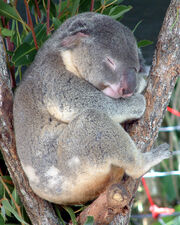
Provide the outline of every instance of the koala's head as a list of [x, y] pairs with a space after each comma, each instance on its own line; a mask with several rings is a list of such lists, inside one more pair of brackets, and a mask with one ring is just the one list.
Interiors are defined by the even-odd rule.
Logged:
[[60, 44], [60, 51], [66, 68], [78, 76], [86, 80], [98, 89], [102, 91], [107, 95], [113, 98], [127, 97], [132, 95], [134, 93], [136, 86], [136, 75], [139, 71], [140, 67], [137, 44], [135, 39], [131, 31], [120, 23], [114, 20], [110, 17], [99, 14], [91, 13], [83, 13], [85, 14], [80, 14], [68, 20], [63, 24], [61, 29], [67, 30], [65, 31]]

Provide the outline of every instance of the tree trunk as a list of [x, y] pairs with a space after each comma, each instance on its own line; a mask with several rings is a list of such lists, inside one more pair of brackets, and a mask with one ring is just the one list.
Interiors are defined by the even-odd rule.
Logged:
[[[148, 85], [145, 95], [147, 102], [147, 108], [144, 116], [139, 120], [128, 126], [128, 131], [140, 150], [143, 151], [149, 151], [152, 147], [158, 134], [158, 130], [161, 124], [163, 116], [171, 95], [177, 78], [180, 73], [180, 21], [178, 17], [180, 9], [180, 0], [172, 0], [169, 7], [158, 39], [157, 46], [154, 57]], [[11, 89], [10, 83], [5, 61], [5, 55], [3, 47], [2, 38], [0, 38], [0, 145], [3, 156], [11, 176], [33, 225], [58, 225], [58, 220], [52, 208], [51, 204], [35, 195], [31, 189], [21, 166], [16, 152], [13, 125], [12, 107], [13, 103], [13, 95]], [[133, 180], [131, 177], [125, 176], [123, 180], [118, 184], [112, 186], [103, 193], [87, 208], [81, 213], [78, 219], [80, 224], [83, 224], [88, 215], [93, 215], [95, 219], [95, 224], [99, 224], [124, 225], [128, 224], [131, 208], [136, 191], [139, 184], [140, 180]]]

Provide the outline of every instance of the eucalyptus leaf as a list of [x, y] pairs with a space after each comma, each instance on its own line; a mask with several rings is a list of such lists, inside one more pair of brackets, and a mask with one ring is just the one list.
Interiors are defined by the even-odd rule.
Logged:
[[72, 13], [71, 11], [71, 16], [74, 16], [79, 6], [80, 0], [74, 0], [73, 2]]
[[122, 0], [115, 0], [117, 1], [113, 0], [107, 0], [109, 1], [105, 0], [101, 0], [101, 3], [102, 5], [106, 4], [104, 5], [115, 4], [113, 5], [118, 4], [119, 4], [124, 1]]
[[118, 0], [113, 4], [119, 4], [123, 2], [125, 0]]
[[118, 19], [124, 15], [126, 13], [132, 9], [132, 6], [129, 6], [122, 5], [118, 6], [112, 7], [110, 11], [109, 12], [109, 16], [110, 16], [114, 19]]
[[50, 3], [50, 16], [52, 17], [56, 17], [56, 7], [53, 1], [51, 0]]
[[2, 205], [1, 210], [1, 215], [4, 219], [5, 221], [6, 217], [6, 212], [4, 207]]
[[18, 225], [20, 224], [11, 223], [7, 223], [4, 225]]
[[171, 222], [166, 223], [166, 225], [176, 225], [180, 224], [180, 216], [177, 216], [177, 217], [170, 221]]
[[10, 204], [8, 200], [6, 199], [7, 200], [2, 200], [2, 204], [4, 208], [13, 214], [16, 218], [16, 219], [22, 223], [25, 223], [23, 224], [27, 225], [29, 224], [25, 222], [18, 214], [13, 208]]
[[67, 206], [63, 206], [63, 207], [69, 214], [73, 223], [73, 225], [78, 225], [75, 214], [71, 207]]
[[175, 210], [176, 212], [180, 212], [180, 204], [176, 206], [175, 205]]
[[[37, 42], [39, 47], [41, 46], [42, 42], [44, 42], [47, 37], [46, 30], [46, 24], [38, 24], [34, 29], [36, 37]], [[33, 37], [32, 36], [32, 32], [28, 32], [30, 33], [27, 35], [23, 41], [25, 43], [26, 41], [29, 45], [33, 45], [34, 43]]]
[[11, 30], [5, 28], [1, 28], [1, 34], [5, 37], [10, 37], [15, 33], [13, 32], [15, 31]]
[[5, 191], [3, 184], [0, 182], [0, 199], [3, 198]]
[[12, 62], [16, 65], [14, 66], [26, 65], [30, 64], [32, 61], [37, 51], [35, 47], [33, 47], [27, 43], [24, 43], [18, 47], [15, 51], [12, 58]]
[[105, 4], [105, 0], [101, 0], [101, 5], [104, 5]]
[[5, 225], [4, 220], [1, 214], [0, 217], [0, 223], [1, 225]]
[[54, 26], [55, 30], [61, 25], [61, 21], [57, 18], [53, 17], [52, 19]]
[[[12, 193], [12, 196], [17, 204], [20, 205], [20, 199], [17, 193], [17, 191], [15, 187]], [[15, 207], [14, 203], [11, 198], [11, 204]]]
[[59, 218], [61, 224], [64, 225], [65, 225], [65, 223], [62, 217], [58, 207], [56, 206], [58, 205], [53, 206], [55, 207], [55, 210]]
[[0, 0], [0, 16], [5, 16], [6, 18], [13, 19], [17, 20], [21, 22], [22, 20], [21, 18], [16, 11], [15, 8], [11, 7], [10, 5], [6, 3], [2, 0]]
[[138, 47], [140, 47], [138, 48], [143, 47], [153, 44], [153, 42], [149, 40], [142, 40], [138, 42]]

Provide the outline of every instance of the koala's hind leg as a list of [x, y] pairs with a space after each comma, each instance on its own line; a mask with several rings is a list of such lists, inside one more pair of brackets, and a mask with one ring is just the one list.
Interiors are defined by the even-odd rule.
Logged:
[[[61, 204], [76, 204], [86, 202], [95, 198], [110, 184], [118, 182], [123, 171], [135, 178], [142, 175], [153, 166], [163, 159], [169, 157], [168, 153], [164, 155], [163, 154], [162, 148], [160, 152], [142, 153], [138, 151], [134, 143], [130, 137], [118, 123], [116, 123], [105, 114], [92, 109], [88, 109], [80, 114], [65, 127], [58, 138], [57, 162], [56, 169], [60, 174], [61, 180], [60, 178], [59, 183], [55, 182], [55, 187], [51, 182], [51, 190], [54, 190], [52, 196], [45, 199]], [[57, 184], [60, 185], [60, 191], [59, 193], [55, 191]], [[53, 168], [53, 173], [55, 169]], [[47, 173], [50, 174], [51, 171]]]
[[[118, 182], [123, 173], [125, 165], [133, 163], [133, 153], [131, 153], [131, 149], [136, 148], [135, 145], [129, 136], [120, 125], [116, 123], [105, 114], [92, 109], [90, 109], [83, 112], [68, 124], [68, 126], [64, 129], [59, 138], [58, 159], [58, 165], [59, 171], [62, 171], [62, 175], [65, 179], [62, 184], [62, 193], [59, 197], [59, 203], [68, 204], [85, 202], [98, 196], [109, 184]], [[56, 201], [58, 201], [58, 197], [56, 197]]]
[[145, 174], [146, 172], [154, 166], [159, 163], [163, 160], [170, 157], [172, 153], [169, 150], [169, 145], [165, 143], [166, 144], [162, 144], [156, 148], [151, 150], [150, 152], [143, 153], [139, 152], [139, 155], [136, 162], [134, 166], [134, 169], [130, 168], [128, 168], [126, 169], [126, 173], [130, 176], [134, 178], [138, 178]]
[[96, 177], [96, 172], [98, 175], [98, 170], [107, 175], [111, 173], [112, 165], [119, 167], [124, 169], [127, 174], [134, 178], [138, 178], [147, 172], [150, 168], [154, 166], [160, 162], [164, 159], [169, 158], [171, 154], [168, 148], [167, 144], [160, 145], [158, 148], [154, 149], [149, 152], [143, 153], [137, 149], [135, 144], [131, 138], [125, 130], [118, 124], [112, 121], [107, 115], [102, 113], [95, 110], [88, 110], [75, 118], [67, 127], [62, 134], [61, 141], [59, 142], [60, 150], [59, 152], [60, 160], [65, 160], [71, 162], [72, 167], [77, 160], [81, 161], [81, 172], [87, 174], [93, 170], [93, 176]]

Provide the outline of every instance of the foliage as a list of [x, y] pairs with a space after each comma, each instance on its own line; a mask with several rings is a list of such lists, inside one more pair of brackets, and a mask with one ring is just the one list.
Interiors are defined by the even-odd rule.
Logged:
[[[22, 72], [24, 71], [24, 67], [28, 66], [33, 60], [38, 50], [42, 45], [61, 24], [67, 19], [75, 14], [90, 11], [101, 13], [108, 15], [117, 20], [121, 20], [125, 13], [131, 10], [133, 6], [122, 5], [123, 0], [63, 0], [56, 1], [50, 0], [25, 0], [23, 5], [23, 1], [11, 0], [9, 4], [4, 0], [0, 0], [0, 14], [1, 18], [0, 23], [0, 34], [4, 37], [8, 62], [8, 67], [11, 74], [12, 86], [14, 89], [16, 86], [16, 82], [22, 79]], [[0, 156], [0, 162], [1, 166], [0, 171], [0, 224], [14, 225], [19, 223], [24, 224], [30, 224], [28, 217], [18, 195], [16, 190], [8, 173], [1, 155]], [[66, 224], [67, 218], [72, 220], [73, 224], [77, 224], [76, 217], [79, 212], [83, 210], [86, 206], [65, 207], [61, 208], [55, 205], [54, 207], [61, 224]], [[143, 40], [138, 43], [138, 47], [144, 47], [152, 43], [151, 41]], [[93, 217], [88, 217], [85, 223], [87, 225], [93, 225]], [[168, 199], [168, 195], [164, 193], [165, 198], [167, 198], [167, 201], [172, 202], [177, 195], [175, 194]], [[169, 118], [166, 120], [171, 122], [176, 123]], [[26, 17], [23, 16], [23, 11], [26, 11]], [[134, 31], [140, 23], [140, 21], [134, 29]], [[167, 165], [164, 165], [165, 171], [166, 170]], [[178, 146], [178, 142], [174, 145]], [[163, 185], [166, 185], [167, 180]], [[179, 141], [178, 137], [175, 138]], [[178, 217], [174, 218], [177, 220]]]

